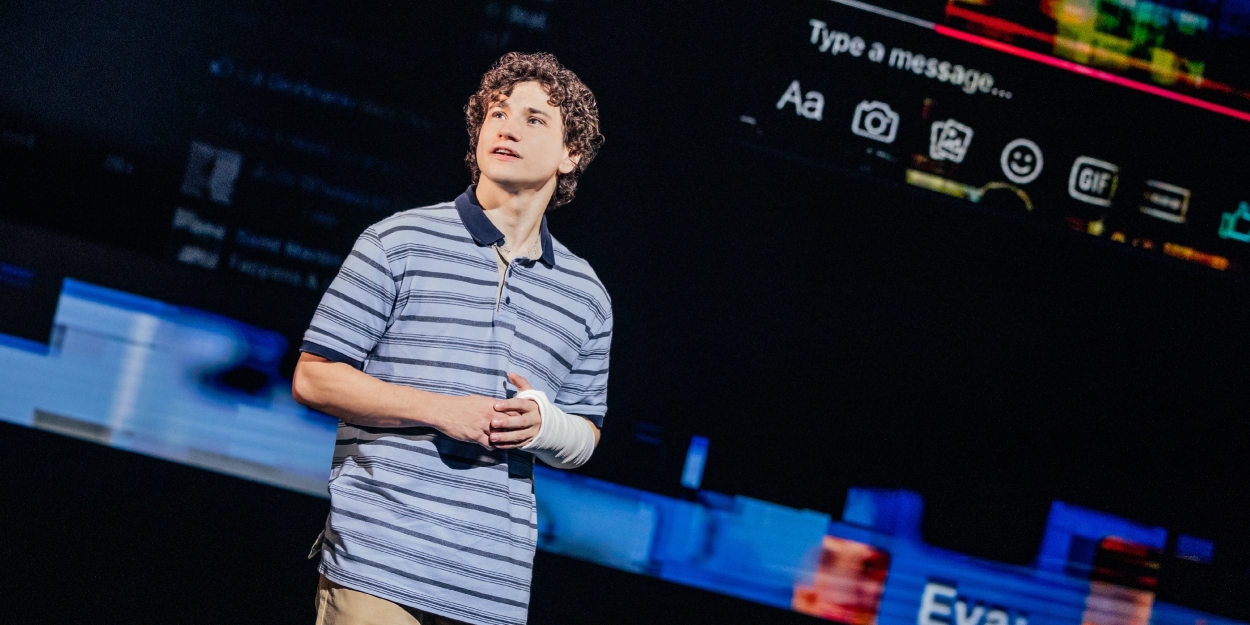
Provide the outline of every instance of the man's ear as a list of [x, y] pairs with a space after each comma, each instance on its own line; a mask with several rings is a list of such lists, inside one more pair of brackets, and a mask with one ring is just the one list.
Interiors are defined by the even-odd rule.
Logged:
[[581, 155], [576, 153], [570, 153], [566, 147], [565, 150], [565, 155], [560, 164], [558, 170], [560, 174], [565, 175], [569, 174], [575, 169], [580, 159]]

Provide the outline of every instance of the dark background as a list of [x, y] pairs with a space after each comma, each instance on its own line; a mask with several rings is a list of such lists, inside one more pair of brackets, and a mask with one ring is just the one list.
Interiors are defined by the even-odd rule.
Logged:
[[[39, 135], [40, 149], [0, 151], [0, 260], [35, 269], [33, 288], [0, 287], [0, 332], [40, 336], [63, 276], [221, 313], [283, 333], [297, 346], [320, 293], [173, 262], [169, 225], [190, 140], [220, 130], [204, 107], [233, 116], [311, 116], [291, 122], [357, 142], [332, 115], [252, 101], [194, 73], [222, 53], [342, 83], [375, 85], [374, 97], [423, 115], [429, 125], [377, 151], [413, 168], [394, 178], [344, 177], [414, 204], [448, 200], [466, 186], [462, 107], [482, 71], [505, 49], [550, 49], [596, 92], [608, 143], [581, 183], [574, 203], [551, 214], [551, 230], [591, 263], [612, 294], [616, 320], [611, 405], [603, 442], [586, 475], [675, 496], [686, 443], [694, 433], [712, 440], [703, 488], [839, 515], [848, 486], [907, 487], [925, 496], [925, 541], [989, 559], [1027, 565], [1036, 554], [1049, 505], [1057, 499], [1216, 541], [1214, 564], [1167, 561], [1159, 599], [1249, 619], [1250, 489], [1243, 467], [1250, 428], [1242, 417], [1249, 341], [1244, 330], [1250, 295], [1244, 280], [815, 161], [803, 152], [749, 147], [734, 139], [746, 84], [776, 94], [765, 45], [748, 37], [768, 12], [726, 3], [530, 3], [550, 13], [547, 31], [508, 30], [476, 3], [451, 8], [405, 3], [296, 3], [255, 7], [117, 1], [104, 6], [63, 2], [0, 9], [0, 117], [7, 129]], [[5, 472], [0, 583], [11, 622], [311, 622], [316, 571], [304, 557], [328, 510], [324, 500], [1, 423]], [[814, 619], [540, 552], [530, 622], [773, 623]], [[361, 228], [389, 213], [346, 213], [333, 228], [317, 230], [300, 220], [320, 208], [257, 193], [265, 218], [248, 226], [311, 232], [325, 246], [345, 251]], [[1246, 158], [1225, 135], [1210, 138], [1219, 155], [1185, 147], [1174, 158], [1187, 167], [1208, 158]], [[135, 171], [120, 182], [97, 169], [106, 154], [123, 154]], [[1197, 134], [1215, 122], [1196, 109], [1172, 120]], [[287, 39], [257, 39], [258, 24], [283, 24]], [[1153, 101], [1127, 97], [1110, 105], [1137, 110]], [[361, 121], [361, 136], [391, 136]], [[1120, 133], [1148, 132], [1130, 118]]]

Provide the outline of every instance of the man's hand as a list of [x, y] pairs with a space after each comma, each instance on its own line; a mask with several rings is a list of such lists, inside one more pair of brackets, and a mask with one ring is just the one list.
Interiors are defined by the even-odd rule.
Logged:
[[[519, 448], [529, 443], [539, 432], [542, 420], [537, 402], [529, 399], [513, 399], [494, 402], [494, 417], [489, 424], [489, 438], [491, 447], [499, 449], [510, 449]], [[508, 373], [509, 379], [519, 392], [533, 388], [524, 377], [516, 373]]]
[[[323, 357], [303, 352], [295, 370], [292, 392], [298, 402], [358, 426], [394, 428], [430, 426], [454, 439], [478, 444], [488, 449], [509, 449], [522, 447], [537, 436], [542, 420], [536, 401], [516, 399], [501, 401], [482, 396], [449, 396], [384, 382], [346, 364], [330, 361]], [[522, 376], [512, 373], [508, 378], [521, 391], [532, 387]]]
[[434, 427], [451, 438], [466, 442], [476, 443], [488, 449], [495, 447], [492, 441], [492, 422], [499, 419], [501, 415], [497, 410], [497, 401], [488, 397], [473, 395], [474, 396], [444, 397]]
[[334, 362], [310, 353], [302, 353], [296, 368], [292, 389], [293, 395], [300, 403], [335, 416], [350, 424], [369, 427], [396, 428], [426, 426], [435, 428], [452, 438], [490, 448], [491, 421], [501, 416], [494, 408], [496, 400], [482, 396], [453, 397], [384, 382], [346, 364]]

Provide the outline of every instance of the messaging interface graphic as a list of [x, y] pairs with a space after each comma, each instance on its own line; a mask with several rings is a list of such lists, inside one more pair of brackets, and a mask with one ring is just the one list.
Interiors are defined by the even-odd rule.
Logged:
[[814, 0], [766, 9], [771, 19], [745, 27], [742, 64], [749, 69], [738, 82], [731, 139], [748, 147], [758, 147], [976, 204], [979, 209], [1085, 233], [1113, 243], [1236, 275], [1250, 265], [1250, 179], [1250, 150], [1250, 84], [1237, 69], [1250, 50], [1250, 2], [1185, 3], [1181, 8], [1142, 1], [1070, 0], [1012, 3], [995, 0], [933, 2]]

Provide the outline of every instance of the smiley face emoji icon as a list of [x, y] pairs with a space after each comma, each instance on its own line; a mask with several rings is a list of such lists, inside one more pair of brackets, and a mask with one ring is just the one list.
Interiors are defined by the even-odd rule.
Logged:
[[1003, 172], [1010, 181], [1019, 184], [1026, 184], [1032, 182], [1040, 175], [1043, 165], [1043, 157], [1040, 148], [1033, 142], [1027, 139], [1020, 138], [1012, 141], [1003, 150], [1000, 159], [1000, 164]]

